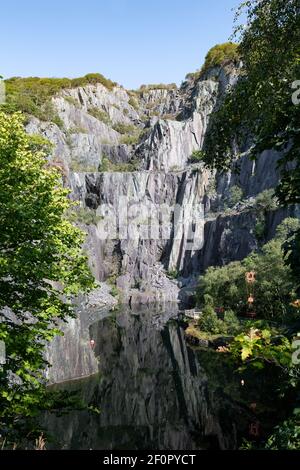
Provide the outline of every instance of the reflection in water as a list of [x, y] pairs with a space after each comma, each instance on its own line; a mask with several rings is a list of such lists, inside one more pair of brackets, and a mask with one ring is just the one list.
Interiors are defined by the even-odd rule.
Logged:
[[[212, 352], [195, 352], [185, 344], [183, 328], [174, 320], [168, 321], [167, 326], [163, 324], [163, 316], [157, 316], [151, 311], [135, 313], [124, 311], [115, 315], [101, 320], [90, 326], [90, 338], [95, 341], [95, 353], [99, 361], [99, 374], [89, 378], [62, 385], [71, 390], [79, 390], [86, 402], [101, 409], [99, 416], [86, 411], [76, 412], [59, 418], [48, 414], [46, 420], [48, 430], [58, 440], [47, 447], [81, 449], [169, 449], [188, 450], [209, 448], [234, 449], [239, 445], [241, 436], [246, 435], [249, 425], [254, 418], [253, 412], [248, 406], [253, 394], [256, 400], [259, 393], [259, 389], [245, 391], [240, 382], [240, 377], [234, 373], [223, 355]], [[171, 316], [165, 312], [165, 316]]]

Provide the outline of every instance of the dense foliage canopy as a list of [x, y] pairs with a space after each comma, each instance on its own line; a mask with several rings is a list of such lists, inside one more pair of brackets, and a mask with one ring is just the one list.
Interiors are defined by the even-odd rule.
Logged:
[[[300, 8], [298, 0], [249, 0], [242, 3], [239, 11], [246, 12], [247, 24], [236, 28], [236, 35], [240, 38], [239, 51], [243, 64], [240, 70], [240, 77], [237, 83], [229, 92], [220, 108], [212, 117], [210, 129], [205, 144], [205, 160], [208, 165], [222, 170], [230, 168], [241, 152], [251, 147], [252, 156], [256, 157], [265, 149], [273, 148], [281, 154], [280, 162], [281, 180], [276, 192], [281, 203], [286, 204], [300, 203], [300, 100], [295, 100], [295, 90], [300, 79]], [[291, 247], [289, 263], [299, 281], [300, 247], [300, 233], [299, 231]], [[300, 280], [297, 287], [300, 288]]]
[[[260, 318], [286, 321], [287, 317], [291, 316], [295, 309], [290, 304], [296, 297], [294, 286], [294, 281], [290, 267], [285, 264], [284, 255], [282, 244], [300, 225], [299, 219], [288, 218], [278, 227], [276, 237], [261, 248], [261, 252], [252, 253], [242, 261], [236, 261], [222, 267], [210, 267], [200, 281], [198, 292], [198, 305], [209, 305], [231, 309], [238, 314], [246, 313], [247, 306], [247, 300], [251, 292], [254, 296], [254, 309]], [[245, 281], [245, 273], [252, 270], [256, 272], [256, 280], [251, 291]]]
[[84, 238], [82, 232], [65, 219], [65, 214], [71, 203], [67, 197], [68, 191], [62, 187], [60, 171], [48, 163], [45, 154], [41, 149], [42, 140], [32, 138], [26, 134], [22, 124], [23, 119], [20, 113], [9, 115], [0, 112], [0, 269], [0, 339], [6, 346], [6, 362], [2, 367], [0, 373], [0, 427], [2, 436], [14, 432], [41, 408], [46, 405], [43, 371], [47, 365], [44, 358], [45, 346], [55, 335], [59, 334], [58, 320], [64, 320], [72, 313], [71, 296], [82, 290], [89, 288], [92, 284], [92, 279], [87, 267], [86, 258], [81, 248]]

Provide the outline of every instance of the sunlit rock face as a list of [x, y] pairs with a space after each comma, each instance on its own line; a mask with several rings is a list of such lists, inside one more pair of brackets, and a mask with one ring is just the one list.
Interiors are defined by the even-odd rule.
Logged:
[[[233, 376], [230, 369], [222, 368], [222, 379], [217, 375], [216, 365], [211, 364], [208, 375], [200, 356], [188, 348], [184, 340], [183, 331], [177, 323], [167, 322], [176, 312], [176, 306], [165, 305], [163, 310], [151, 309], [129, 312], [124, 309], [116, 316], [107, 317], [92, 324], [88, 333], [95, 342], [94, 353], [99, 365], [99, 374], [87, 381], [74, 383], [68, 386], [72, 390], [81, 389], [83, 398], [92, 406], [101, 410], [99, 416], [84, 412], [76, 413], [57, 419], [52, 415], [47, 415], [46, 422], [49, 432], [54, 431], [59, 441], [49, 446], [63, 448], [86, 449], [173, 449], [179, 450], [212, 448], [231, 449], [238, 448], [237, 434], [247, 429], [247, 423], [251, 416], [240, 401], [240, 386], [238, 377]], [[220, 380], [224, 380], [227, 389], [225, 392]]]
[[[95, 211], [100, 217], [88, 226], [85, 220], [78, 221], [88, 234], [85, 246], [89, 254], [89, 261], [93, 274], [98, 281], [113, 280], [122, 295], [123, 301], [132, 304], [178, 300], [180, 288], [193, 282], [208, 266], [224, 264], [246, 256], [259, 245], [254, 232], [256, 217], [253, 207], [255, 197], [263, 191], [275, 187], [279, 177], [277, 165], [280, 155], [272, 150], [265, 150], [255, 163], [249, 157], [246, 146], [239, 161], [239, 171], [219, 174], [204, 167], [203, 163], [191, 160], [192, 152], [201, 150], [208, 130], [211, 113], [218, 108], [228, 89], [237, 82], [239, 70], [229, 64], [224, 67], [212, 68], [199, 78], [190, 78], [180, 86], [143, 87], [136, 92], [130, 92], [119, 86], [109, 90], [100, 84], [65, 90], [53, 99], [53, 104], [61, 121], [61, 126], [32, 118], [27, 127], [28, 133], [38, 133], [48, 138], [54, 145], [52, 158], [64, 167], [64, 182], [71, 188], [71, 197], [79, 202], [83, 209]], [[281, 211], [276, 215], [268, 215], [266, 222], [266, 241], [274, 234], [276, 226], [285, 216], [294, 212]], [[228, 202], [232, 188], [241, 187], [243, 203], [237, 204], [228, 211]]]
[[46, 359], [50, 365], [45, 372], [45, 376], [50, 384], [63, 382], [69, 380], [90, 376], [98, 372], [99, 363], [93, 348], [89, 331], [90, 326], [109, 315], [110, 310], [115, 308], [117, 304], [117, 300], [111, 296], [109, 287], [106, 284], [102, 283], [87, 296], [77, 299], [77, 303], [74, 318], [69, 318], [68, 321], [59, 325], [62, 335], [56, 336], [52, 342], [47, 346], [46, 355]]
[[[209, 127], [211, 113], [217, 109], [229, 87], [236, 83], [239, 71], [230, 65], [223, 68], [213, 68], [201, 77], [188, 79], [180, 87], [144, 88], [134, 93], [116, 85], [111, 91], [100, 84], [65, 90], [53, 99], [53, 105], [61, 122], [60, 126], [33, 118], [27, 125], [27, 132], [44, 136], [53, 143], [53, 153], [48, 156], [63, 168], [63, 181], [70, 189], [70, 198], [79, 202], [81, 213], [76, 223], [87, 233], [84, 249], [88, 252], [89, 265], [99, 286], [89, 297], [80, 300], [76, 318], [61, 326], [65, 336], [56, 338], [48, 348], [46, 358], [52, 366], [45, 372], [50, 384], [91, 376], [95, 377], [81, 386], [89, 402], [102, 409], [99, 416], [82, 413], [70, 418], [62, 418], [59, 423], [49, 416], [49, 427], [61, 426], [59, 435], [64, 436], [62, 446], [69, 448], [148, 448], [159, 449], [236, 448], [238, 426], [244, 426], [240, 405], [223, 393], [223, 387], [213, 388], [214, 380], [196, 355], [186, 347], [181, 329], [177, 325], [163, 326], [169, 317], [168, 302], [175, 302], [170, 317], [180, 308], [193, 307], [198, 277], [210, 266], [224, 265], [235, 260], [241, 260], [262, 243], [256, 236], [257, 214], [255, 210], [255, 199], [257, 195], [276, 186], [279, 179], [277, 164], [280, 154], [268, 149], [254, 163], [249, 156], [246, 145], [238, 162], [239, 170], [220, 174], [205, 167], [198, 152], [199, 162], [191, 159], [193, 152], [202, 149]], [[297, 215], [297, 211], [292, 208], [275, 210], [265, 214], [265, 242], [273, 237], [279, 223], [287, 216]], [[119, 300], [135, 311], [142, 306], [160, 305], [161, 309], [153, 315], [153, 310], [143, 313], [143, 320], [122, 310], [117, 319], [108, 318], [110, 309], [115, 309]], [[229, 205], [231, 192], [237, 186], [242, 192], [241, 200]], [[233, 380], [229, 375], [224, 386]]]

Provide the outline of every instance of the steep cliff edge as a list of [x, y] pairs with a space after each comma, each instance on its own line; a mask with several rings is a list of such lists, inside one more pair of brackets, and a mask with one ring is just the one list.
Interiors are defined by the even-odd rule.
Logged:
[[[204, 167], [200, 153], [209, 124], [210, 113], [218, 106], [228, 87], [234, 85], [239, 70], [230, 63], [223, 67], [210, 68], [204, 75], [190, 78], [179, 88], [173, 85], [144, 86], [135, 92], [130, 92], [117, 85], [109, 89], [100, 83], [64, 90], [52, 98], [52, 103], [58, 114], [61, 125], [32, 118], [27, 126], [28, 132], [42, 134], [54, 144], [52, 159], [63, 167], [67, 185], [71, 187], [72, 197], [80, 202], [81, 208], [77, 220], [88, 232], [86, 245], [93, 273], [98, 281], [108, 281], [116, 285], [124, 302], [137, 303], [165, 302], [177, 300], [180, 287], [192, 285], [194, 279], [208, 266], [222, 264], [244, 257], [262, 242], [254, 231], [259, 218], [255, 206], [256, 195], [276, 186], [278, 179], [276, 164], [278, 156], [274, 151], [265, 151], [256, 163], [250, 160], [246, 152], [240, 161], [240, 173], [215, 174]], [[289, 213], [281, 209], [265, 215], [264, 240], [271, 237], [276, 226]], [[242, 202], [232, 200], [231, 194], [238, 188]], [[198, 150], [198, 160], [190, 157]], [[88, 224], [84, 213], [90, 216]]]

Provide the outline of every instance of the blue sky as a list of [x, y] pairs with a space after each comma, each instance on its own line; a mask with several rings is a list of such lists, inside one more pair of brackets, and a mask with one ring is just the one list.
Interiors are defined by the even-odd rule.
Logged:
[[0, 52], [0, 74], [7, 78], [11, 76], [22, 76], [77, 77], [92, 72], [99, 72], [129, 88], [136, 88], [144, 83], [180, 83], [188, 72], [194, 71], [202, 65], [206, 52], [215, 44], [227, 41], [232, 32], [234, 12], [231, 10], [239, 5], [239, 0], [64, 0], [24, 0], [16, 1], [10, 0], [1, 4]]

